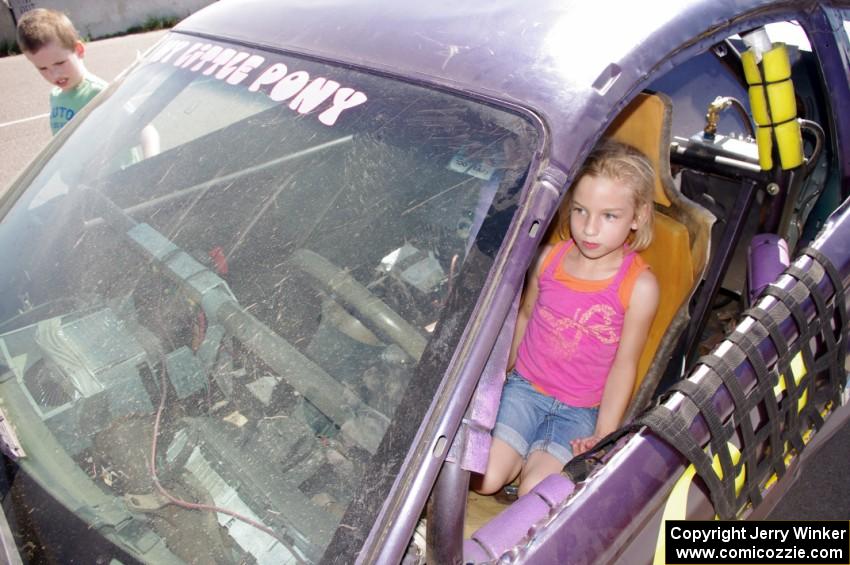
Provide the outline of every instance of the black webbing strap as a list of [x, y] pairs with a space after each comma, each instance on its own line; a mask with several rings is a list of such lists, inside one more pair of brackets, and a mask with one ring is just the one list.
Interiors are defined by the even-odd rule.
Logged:
[[568, 477], [575, 485], [585, 480], [596, 467], [601, 464], [604, 458], [611, 450], [621, 438], [638, 430], [635, 426], [629, 424], [619, 428], [610, 434], [604, 437], [589, 450], [569, 460], [562, 469], [561, 474]]
[[838, 321], [841, 322], [841, 332], [842, 342], [846, 332], [846, 325], [847, 317], [845, 297], [845, 293], [842, 279], [836, 268], [828, 258], [816, 248], [811, 247], [807, 247], [801, 251], [801, 254], [809, 257], [824, 269], [830, 281], [834, 295], [833, 305], [837, 310]]
[[[672, 411], [666, 406], [662, 404], [643, 414], [635, 421], [636, 425], [645, 426], [663, 439], [683, 455], [694, 467], [697, 475], [701, 478], [708, 488], [711, 500], [718, 515], [725, 519], [732, 519], [735, 515], [735, 508], [732, 502], [734, 498], [734, 474], [729, 475], [724, 472], [724, 481], [719, 478], [712, 465], [712, 459], [691, 434], [689, 430], [693, 417], [688, 417], [687, 412], [681, 409], [686, 406], [696, 406], [687, 398], [676, 411]], [[726, 484], [731, 480], [731, 487]]]
[[[659, 403], [627, 427], [631, 432], [645, 425], [685, 456], [707, 487], [716, 512], [723, 519], [734, 519], [747, 504], [759, 505], [767, 481], [774, 475], [783, 476], [788, 443], [799, 453], [805, 447], [807, 434], [823, 425], [821, 409], [835, 409], [841, 402], [841, 389], [845, 386], [846, 324], [847, 317], [843, 284], [834, 266], [818, 250], [807, 248], [802, 253], [821, 266], [829, 278], [831, 288], [822, 289], [811, 269], [792, 265], [784, 272], [798, 281], [790, 291], [770, 284], [762, 294], [774, 297], [779, 303], [763, 309], [764, 300], [743, 314], [753, 322], [747, 326], [740, 325], [725, 340], [734, 345], [702, 357], [698, 364], [703, 366], [699, 379], [688, 378], [673, 385], [662, 397]], [[714, 404], [721, 390], [732, 399], [732, 415], [723, 421]], [[691, 427], [698, 414], [709, 434], [708, 444], [704, 447], [692, 434]], [[736, 372], [746, 360], [755, 376], [755, 385], [745, 388]], [[787, 340], [781, 326], [791, 318], [796, 327], [797, 337]], [[674, 393], [684, 396], [674, 412], [662, 403]], [[802, 306], [806, 298], [811, 299], [815, 311], [811, 322]], [[744, 487], [736, 493], [735, 482], [744, 470]], [[731, 449], [740, 450], [740, 458], [734, 462]], [[712, 465], [713, 456], [720, 463], [719, 473]], [[766, 354], [772, 359], [771, 344], [776, 360], [768, 364]], [[803, 365], [794, 360], [799, 355]]]
[[[830, 304], [826, 305], [821, 292], [815, 292], [811, 290], [816, 284], [809, 272], [805, 272], [803, 280], [813, 297], [817, 297], [816, 305], [818, 318], [823, 325], [822, 334], [826, 349], [830, 350], [845, 351], [847, 340], [847, 315], [845, 291], [842, 280], [837, 270], [828, 258], [815, 248], [807, 247], [801, 252], [823, 268], [829, 279], [833, 297]], [[836, 363], [830, 363], [828, 358], [821, 357], [815, 371], [829, 370], [830, 376], [830, 386], [832, 394], [830, 398], [836, 405], [840, 404], [841, 390], [845, 384], [846, 376], [843, 365]]]
[[[761, 325], [754, 325], [745, 333], [741, 333], [737, 329], [726, 339], [743, 351], [756, 376], [756, 398], [760, 398], [767, 418], [769, 422], [781, 421], [781, 414], [779, 408], [779, 401], [774, 393], [774, 389], [778, 382], [778, 374], [775, 367], [772, 369], [768, 367], [758, 347], [765, 337], [769, 335]], [[762, 426], [753, 433], [750, 419], [746, 419], [747, 425], [744, 430], [744, 442], [748, 445], [768, 445], [771, 452], [780, 453], [784, 452], [783, 440], [779, 427], [771, 425]], [[778, 477], [782, 477], [786, 469], [783, 458], [767, 458], [768, 463]], [[749, 449], [746, 453], [746, 464], [749, 469], [756, 468], [757, 460], [755, 450]], [[752, 494], [760, 499], [761, 495], [760, 490], [756, 489]]]
[[[780, 373], [783, 377], [786, 399], [786, 405], [793, 407], [799, 406], [803, 398], [804, 393], [808, 393], [810, 380], [809, 376], [804, 376], [797, 382], [798, 377], [795, 375], [791, 364], [797, 353], [802, 353], [805, 368], [813, 366], [811, 356], [806, 353], [809, 349], [802, 343], [812, 337], [812, 327], [808, 325], [805, 315], [790, 293], [781, 288], [770, 285], [764, 290], [763, 294], [777, 298], [790, 312], [798, 330], [798, 338], [790, 348], [783, 351], [778, 351], [778, 364]], [[801, 451], [804, 445], [802, 434], [803, 422], [802, 413], [796, 409], [791, 408], [785, 411], [785, 422], [789, 429], [799, 431], [792, 434], [789, 439], [796, 450]], [[817, 324], [817, 320], [813, 320], [813, 324]]]
[[[726, 358], [711, 354], [702, 357], [699, 362], [709, 368], [709, 374], [717, 375], [732, 398], [734, 406], [731, 425], [724, 428], [726, 440], [722, 443], [711, 440], [711, 451], [718, 455], [721, 466], [724, 488], [728, 490], [725, 495], [734, 501], [738, 496], [734, 489], [734, 481], [745, 465], [747, 469], [754, 469], [758, 459], [756, 435], [750, 414], [762, 397], [756, 395], [747, 395], [735, 373], [735, 367], [738, 363], [733, 364]], [[728, 443], [737, 431], [740, 438], [740, 457], [738, 463], [734, 465], [730, 458]], [[761, 502], [761, 494], [758, 486], [749, 481], [745, 481], [745, 487], [742, 496], [749, 496], [756, 505]]]
[[[811, 267], [803, 269], [795, 265], [789, 266], [785, 272], [799, 281], [804, 285], [815, 306], [815, 315], [810, 326], [804, 331], [801, 327], [801, 352], [806, 370], [806, 386], [798, 387], [812, 398], [819, 393], [825, 394], [827, 399], [836, 406], [840, 403], [842, 390], [846, 377], [843, 364], [834, 362], [833, 355], [817, 355], [808, 339], [815, 336], [821, 341], [817, 345], [828, 352], [843, 351], [846, 343], [846, 305], [843, 285], [837, 271], [825, 255], [813, 248], [805, 248], [802, 253], [820, 266], [828, 276], [833, 295], [831, 303], [828, 303], [819, 284], [814, 278]], [[822, 424], [822, 418], [814, 403], [807, 403], [803, 417], [809, 418], [818, 430]], [[820, 375], [826, 373], [826, 383], [818, 383], [810, 375]]]

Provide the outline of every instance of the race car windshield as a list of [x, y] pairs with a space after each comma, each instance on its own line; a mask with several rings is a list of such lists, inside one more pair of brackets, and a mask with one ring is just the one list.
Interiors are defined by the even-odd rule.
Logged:
[[450, 360], [514, 213], [538, 139], [535, 128], [518, 114], [436, 90], [315, 61], [171, 34], [114, 88], [69, 124], [63, 143], [29, 179], [0, 225], [4, 293], [0, 297], [0, 396], [27, 456], [20, 461], [23, 472], [82, 520], [133, 555], [152, 562], [283, 563], [319, 560], [338, 526], [354, 497], [386, 495]]

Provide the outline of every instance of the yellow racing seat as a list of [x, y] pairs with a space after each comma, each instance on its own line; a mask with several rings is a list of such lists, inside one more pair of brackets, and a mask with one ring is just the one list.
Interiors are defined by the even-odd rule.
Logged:
[[[688, 304], [705, 270], [709, 254], [711, 228], [715, 220], [711, 213], [682, 195], [672, 178], [669, 154], [671, 138], [672, 104], [667, 96], [656, 93], [641, 93], [624, 109], [607, 130], [605, 136], [632, 145], [647, 155], [653, 163], [656, 172], [654, 237], [652, 244], [640, 254], [650, 266], [660, 285], [660, 303], [640, 360], [632, 400], [626, 414], [627, 420], [647, 406], [661, 378], [678, 340], [689, 320]], [[552, 224], [550, 242], [558, 240], [561, 236], [557, 227], [561, 222], [556, 218]]]

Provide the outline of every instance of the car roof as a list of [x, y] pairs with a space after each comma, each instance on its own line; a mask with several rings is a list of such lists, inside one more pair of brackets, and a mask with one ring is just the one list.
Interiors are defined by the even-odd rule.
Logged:
[[707, 46], [723, 37], [705, 33], [707, 29], [727, 34], [726, 25], [742, 13], [765, 15], [784, 9], [800, 10], [815, 2], [782, 2], [775, 0], [737, 0], [733, 3], [707, 0], [642, 2], [567, 0], [490, 0], [483, 2], [440, 0], [425, 3], [408, 0], [250, 0], [242, 2], [216, 2], [179, 23], [175, 30], [296, 53], [384, 72], [530, 108], [552, 129], [565, 128], [551, 138], [550, 159], [571, 164], [581, 148], [587, 149], [594, 139], [573, 135], [577, 128], [593, 133], [616, 114], [648, 75], [683, 47], [698, 41]]

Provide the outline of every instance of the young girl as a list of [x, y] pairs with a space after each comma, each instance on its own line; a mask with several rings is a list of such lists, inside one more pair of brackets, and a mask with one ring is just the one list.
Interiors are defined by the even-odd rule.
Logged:
[[619, 142], [607, 141], [600, 144], [588, 158], [562, 209], [561, 234], [572, 238], [543, 248], [531, 271], [518, 317], [508, 366], [513, 368], [505, 382], [486, 472], [475, 489], [482, 494], [492, 494], [520, 475], [519, 495], [524, 495], [549, 474], [559, 472], [569, 459], [592, 447], [598, 440], [618, 427], [632, 393], [638, 361], [659, 301], [656, 279], [636, 252], [647, 247], [652, 239], [654, 174], [651, 163], [640, 151]]

